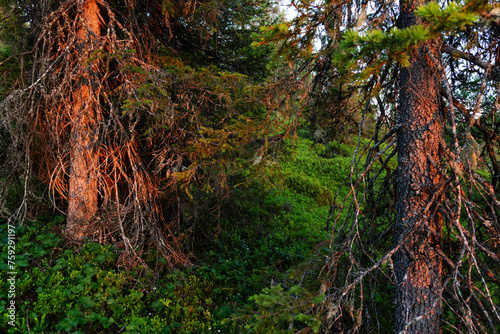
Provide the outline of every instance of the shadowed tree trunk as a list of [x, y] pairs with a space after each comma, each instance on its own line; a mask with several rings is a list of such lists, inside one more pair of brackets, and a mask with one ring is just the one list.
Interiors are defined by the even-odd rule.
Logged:
[[[71, 133], [70, 138], [70, 166], [67, 223], [66, 232], [68, 237], [75, 240], [80, 240], [92, 234], [91, 228], [98, 208], [98, 187], [97, 182], [98, 156], [97, 151], [99, 110], [98, 101], [98, 87], [92, 87], [94, 70], [91, 65], [81, 64], [80, 70], [81, 75], [77, 84], [78, 89], [73, 94], [74, 107], [70, 112]], [[84, 0], [83, 6], [80, 7], [77, 38], [77, 52], [90, 55], [100, 35], [102, 22], [99, 17], [99, 8], [95, 0]]]
[[[398, 196], [396, 206], [397, 213], [395, 230], [397, 244], [402, 245], [394, 257], [394, 263], [396, 278], [395, 305], [395, 333], [439, 333], [441, 325], [442, 262], [438, 254], [442, 237], [442, 221], [437, 209], [441, 200], [440, 189], [444, 180], [440, 165], [440, 146], [443, 140], [443, 116], [439, 106], [440, 66], [440, 40], [432, 40], [422, 45], [410, 55], [410, 66], [401, 69], [399, 87], [399, 121], [401, 125], [397, 135], [398, 163]], [[416, 7], [425, 3], [425, 0], [402, 0], [400, 21], [403, 28], [419, 23], [413, 13]]]

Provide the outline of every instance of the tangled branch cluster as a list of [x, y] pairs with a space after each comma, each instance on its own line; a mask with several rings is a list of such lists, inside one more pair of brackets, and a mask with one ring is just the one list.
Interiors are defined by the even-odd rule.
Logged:
[[[140, 26], [149, 13], [140, 13], [135, 1], [128, 1], [123, 12], [118, 12], [103, 0], [95, 0], [99, 10], [99, 22], [93, 26], [85, 17], [86, 0], [62, 2], [57, 10], [46, 16], [33, 51], [33, 68], [22, 70], [30, 74], [24, 87], [14, 92], [3, 102], [2, 127], [12, 143], [9, 160], [30, 180], [31, 171], [49, 186], [52, 205], [62, 211], [66, 209], [74, 156], [80, 156], [98, 190], [98, 211], [92, 219], [92, 238], [101, 242], [123, 243], [129, 253], [154, 244], [172, 267], [189, 263], [181, 241], [177, 236], [183, 207], [194, 204], [191, 192], [201, 190], [222, 194], [227, 190], [226, 172], [248, 152], [237, 149], [253, 141], [257, 133], [265, 131], [261, 123], [242, 115], [251, 110], [263, 110], [258, 87], [250, 88], [242, 75], [212, 72], [209, 68], [198, 70], [189, 67], [173, 52], [160, 53], [159, 35], [167, 39], [174, 17], [167, 17], [167, 24], [157, 22], [157, 13], [149, 26]], [[199, 2], [192, 1], [186, 10], [192, 12]], [[148, 3], [148, 10], [157, 9], [160, 3]]]

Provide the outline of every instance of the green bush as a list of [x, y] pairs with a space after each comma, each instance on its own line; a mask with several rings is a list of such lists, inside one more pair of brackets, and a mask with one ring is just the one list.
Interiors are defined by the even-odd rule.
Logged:
[[[318, 274], [324, 260], [323, 248], [316, 246], [330, 237], [330, 232], [324, 229], [331, 203], [335, 197], [333, 192], [345, 176], [345, 171], [350, 169], [351, 160], [342, 154], [328, 155], [329, 146], [315, 145], [308, 139], [299, 138], [293, 145], [289, 144], [280, 164], [280, 169], [270, 172], [269, 181], [247, 181], [252, 172], [244, 171], [228, 180], [229, 185], [241, 185], [232, 189], [230, 198], [220, 202], [219, 216], [204, 212], [196, 213], [199, 219], [194, 230], [203, 232], [194, 235], [193, 260], [196, 265], [183, 271], [166, 272], [155, 266], [157, 255], [145, 253], [145, 261], [151, 258], [150, 271], [140, 267], [129, 272], [117, 266], [121, 250], [91, 242], [79, 248], [68, 247], [59, 234], [65, 217], [41, 217], [40, 221], [26, 224], [16, 229], [16, 315], [15, 326], [10, 326], [6, 311], [8, 296], [7, 244], [8, 238], [6, 224], [0, 225], [0, 237], [3, 246], [1, 255], [0, 272], [3, 288], [0, 292], [0, 327], [13, 333], [41, 333], [171, 333], [210, 333], [285, 332], [293, 324], [291, 331], [306, 328], [317, 330], [320, 321], [310, 310], [311, 303], [317, 302]], [[313, 253], [323, 253], [315, 259]]]
[[[110, 246], [103, 246], [96, 243], [86, 243], [81, 250], [68, 249], [63, 251], [60, 238], [50, 231], [52, 224], [36, 223], [30, 226], [18, 229], [16, 268], [16, 315], [15, 326], [10, 326], [6, 313], [7, 293], [6, 246], [2, 250], [2, 270], [0, 274], [5, 287], [1, 290], [0, 311], [3, 315], [0, 325], [11, 333], [26, 333], [29, 325], [31, 333], [58, 333], [63, 332], [86, 333], [104, 333], [121, 331], [125, 333], [167, 333], [171, 331], [187, 333], [209, 333], [214, 327], [225, 328], [214, 316], [215, 312], [210, 297], [214, 288], [212, 283], [186, 272], [175, 272], [162, 276], [152, 287], [149, 283], [148, 275], [140, 275], [136, 272], [121, 271], [116, 268], [117, 252]], [[2, 224], [2, 239], [6, 238], [6, 227]]]
[[319, 303], [323, 300], [323, 296], [318, 296], [314, 297], [309, 294], [306, 289], [298, 285], [294, 285], [285, 290], [281, 285], [276, 285], [265, 289], [259, 294], [253, 296], [249, 299], [258, 305], [258, 312], [250, 318], [245, 328], [249, 333], [261, 332], [276, 333], [293, 332], [304, 327], [308, 327], [317, 333], [321, 324], [321, 320], [313, 314], [311, 307]]

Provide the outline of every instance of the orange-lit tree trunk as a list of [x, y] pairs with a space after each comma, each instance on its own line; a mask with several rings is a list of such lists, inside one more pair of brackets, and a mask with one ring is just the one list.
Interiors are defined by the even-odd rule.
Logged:
[[[394, 265], [396, 277], [395, 298], [395, 333], [440, 333], [441, 317], [442, 262], [438, 253], [441, 246], [442, 232], [442, 221], [437, 210], [440, 200], [440, 190], [444, 179], [440, 166], [440, 148], [443, 141], [443, 118], [439, 103], [440, 71], [440, 39], [435, 39], [422, 45], [411, 54], [409, 67], [401, 69], [400, 75], [399, 110], [399, 121], [401, 125], [397, 135], [398, 163], [398, 196], [396, 204], [397, 213], [395, 230], [397, 244], [401, 245], [394, 257]], [[414, 11], [417, 6], [424, 4], [426, 0], [400, 0], [401, 22], [402, 28], [421, 23], [414, 17]]]
[[[93, 70], [89, 64], [80, 63], [80, 76], [77, 80], [77, 88], [73, 93], [74, 104], [70, 113], [71, 130], [70, 139], [70, 169], [66, 236], [72, 239], [80, 240], [90, 236], [98, 206], [97, 163], [98, 165], [97, 153], [99, 106], [93, 81]], [[77, 35], [77, 53], [91, 55], [96, 39], [100, 37], [101, 25], [99, 17], [99, 8], [95, 0], [84, 0], [79, 13], [79, 27]]]

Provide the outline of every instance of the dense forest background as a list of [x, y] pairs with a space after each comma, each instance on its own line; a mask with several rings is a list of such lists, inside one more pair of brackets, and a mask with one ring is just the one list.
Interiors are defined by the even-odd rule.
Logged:
[[282, 6], [271, 0], [1, 0], [0, 5], [0, 215], [1, 258], [0, 327], [5, 333], [391, 333], [496, 333], [500, 331], [500, 182], [499, 177], [500, 7], [496, 1], [474, 0], [436, 3], [422, 0], [332, 1], [295, 0], [285, 4], [294, 16], [287, 20]]

